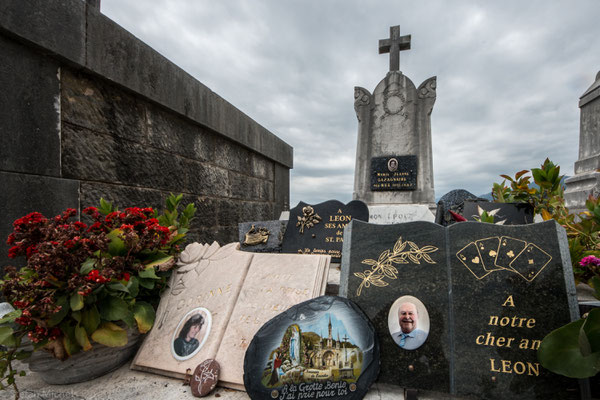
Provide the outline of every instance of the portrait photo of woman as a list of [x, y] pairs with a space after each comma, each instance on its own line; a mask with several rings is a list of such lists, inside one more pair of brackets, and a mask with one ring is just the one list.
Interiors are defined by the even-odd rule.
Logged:
[[206, 341], [210, 330], [212, 319], [209, 311], [204, 308], [195, 308], [189, 312], [182, 318], [177, 327], [174, 334], [174, 338], [171, 345], [174, 358], [181, 361], [186, 360], [192, 357], [199, 351]]

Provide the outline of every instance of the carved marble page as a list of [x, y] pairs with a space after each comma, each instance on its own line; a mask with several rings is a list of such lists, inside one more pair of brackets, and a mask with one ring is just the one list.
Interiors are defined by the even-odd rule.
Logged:
[[315, 255], [275, 254], [256, 254], [250, 266], [228, 326], [216, 358], [221, 367], [219, 385], [244, 390], [243, 381], [243, 368], [245, 352], [255, 334], [262, 325], [280, 313], [299, 303], [324, 294], [331, 256]]
[[[188, 245], [180, 257], [179, 268], [173, 273], [169, 289], [163, 294], [154, 326], [145, 339], [132, 364], [133, 369], [146, 370], [173, 377], [184, 377], [187, 368], [194, 370], [197, 365], [206, 359], [215, 357], [241, 287], [249, 267], [253, 254], [239, 251], [239, 244], [234, 242], [221, 248], [215, 241], [212, 245], [195, 243]], [[203, 321], [201, 329], [195, 336], [197, 343], [192, 340], [189, 346], [192, 352], [188, 354], [178, 355], [174, 343], [186, 322], [196, 314], [202, 315]]]

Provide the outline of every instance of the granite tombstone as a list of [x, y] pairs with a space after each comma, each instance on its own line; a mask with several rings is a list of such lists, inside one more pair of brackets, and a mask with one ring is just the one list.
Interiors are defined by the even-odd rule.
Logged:
[[331, 200], [314, 205], [301, 202], [291, 210], [282, 245], [282, 253], [317, 254], [331, 255], [333, 262], [340, 262], [341, 252], [343, 241], [343, 228], [353, 219], [367, 221], [369, 217], [368, 207], [363, 202], [354, 200], [345, 205], [337, 200]]
[[521, 399], [573, 399], [579, 397], [580, 389], [577, 381], [553, 374], [541, 367], [535, 354], [542, 338], [553, 330], [578, 318], [573, 277], [565, 231], [554, 221], [516, 226], [505, 226], [473, 222], [463, 222], [446, 227], [426, 222], [416, 222], [385, 226], [353, 221], [346, 227], [340, 293], [356, 302], [373, 322], [380, 340], [382, 366], [379, 381], [406, 387], [490, 399], [517, 397]]
[[586, 199], [591, 195], [598, 197], [600, 194], [600, 72], [598, 72], [592, 85], [584, 92], [579, 101], [580, 115], [579, 154], [574, 166], [574, 175], [565, 181], [566, 187], [564, 194], [565, 203], [571, 212], [578, 212], [586, 210], [585, 203]]
[[418, 87], [405, 75], [400, 70], [400, 52], [411, 48], [411, 35], [400, 36], [400, 26], [392, 26], [390, 30], [390, 38], [379, 40], [379, 54], [389, 53], [390, 61], [390, 68], [384, 79], [380, 81], [372, 93], [361, 87], [355, 87], [354, 106], [359, 125], [358, 132], [353, 199], [364, 201], [369, 206], [387, 204], [420, 204], [431, 208], [435, 207], [430, 116], [436, 99], [436, 77], [429, 78]]
[[469, 221], [476, 221], [481, 215], [484, 210], [489, 215], [493, 215], [495, 224], [512, 225], [528, 224], [533, 223], [534, 215], [534, 209], [532, 205], [528, 203], [499, 203], [491, 202], [486, 200], [482, 201], [477, 199], [468, 199], [464, 201], [462, 216]]
[[335, 296], [323, 296], [297, 305], [270, 320], [257, 332], [249, 346], [244, 361], [244, 382], [246, 390], [252, 399], [263, 399], [270, 398], [282, 400], [316, 399], [323, 398], [334, 400], [341, 399], [362, 399], [376, 378], [379, 371], [379, 349], [374, 327], [356, 305], [347, 299]]
[[484, 200], [463, 189], [455, 189], [443, 195], [437, 203], [437, 206], [435, 218], [435, 223], [445, 226], [455, 223], [455, 220], [450, 212], [462, 215], [464, 208], [464, 204], [466, 200], [475, 200], [477, 199]]

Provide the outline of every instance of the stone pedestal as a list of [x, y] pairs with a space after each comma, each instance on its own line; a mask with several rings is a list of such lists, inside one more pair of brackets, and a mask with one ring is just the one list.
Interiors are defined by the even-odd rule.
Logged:
[[564, 194], [566, 206], [573, 212], [583, 211], [585, 208], [585, 201], [590, 194], [596, 197], [600, 194], [600, 144], [600, 71], [596, 77], [595, 81], [591, 86], [580, 98], [579, 105], [581, 112], [580, 123], [579, 156], [574, 169], [575, 175], [566, 180], [566, 189]]

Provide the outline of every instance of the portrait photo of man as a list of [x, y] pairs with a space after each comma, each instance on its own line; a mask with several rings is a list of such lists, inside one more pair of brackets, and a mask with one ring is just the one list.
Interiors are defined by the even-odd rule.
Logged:
[[[390, 320], [394, 313], [397, 319], [397, 324], [399, 328], [392, 331], [392, 327], [390, 323], [390, 330], [392, 338], [399, 347], [405, 350], [413, 350], [419, 348], [427, 339], [429, 329], [428, 316], [427, 317], [426, 329], [421, 329], [420, 324], [420, 317], [418, 304], [424, 309], [421, 302], [415, 298], [395, 303], [390, 311]], [[397, 309], [397, 312], [391, 312]]]

